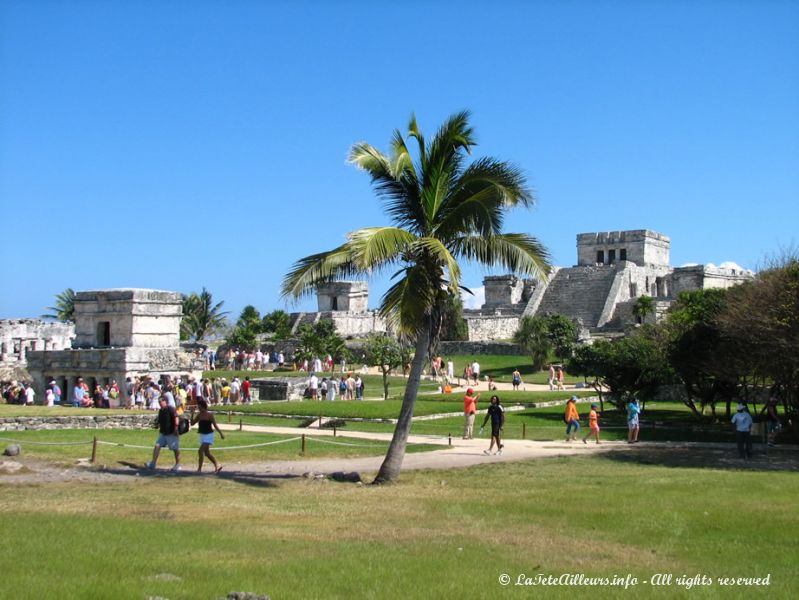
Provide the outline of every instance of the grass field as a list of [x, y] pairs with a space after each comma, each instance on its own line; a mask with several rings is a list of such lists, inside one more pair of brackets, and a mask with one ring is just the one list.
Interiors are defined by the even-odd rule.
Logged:
[[[680, 468], [619, 462], [610, 458], [580, 457], [490, 465], [444, 472], [406, 472], [399, 486], [376, 487], [297, 479], [265, 479], [259, 484], [224, 478], [141, 477], [113, 484], [67, 483], [0, 486], [0, 522], [7, 551], [0, 555], [4, 598], [217, 599], [234, 590], [268, 594], [274, 599], [339, 598], [437, 599], [462, 598], [638, 598], [796, 597], [796, 500], [799, 484], [796, 473]], [[527, 587], [513, 585], [519, 577], [567, 573], [598, 577], [637, 577], [635, 587]], [[713, 585], [652, 587], [648, 582], [657, 573], [715, 578]], [[721, 587], [715, 577], [763, 577], [770, 575], [769, 587]], [[502, 575], [510, 577], [511, 586], [498, 583]]]

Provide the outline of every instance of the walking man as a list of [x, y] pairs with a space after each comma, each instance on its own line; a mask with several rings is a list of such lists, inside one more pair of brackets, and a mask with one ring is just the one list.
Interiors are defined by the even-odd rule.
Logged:
[[160, 407], [158, 414], [159, 436], [154, 447], [152, 461], [146, 466], [153, 471], [156, 467], [160, 452], [162, 447], [167, 447], [174, 452], [175, 458], [175, 464], [172, 471], [180, 471], [179, 428], [179, 418], [175, 408], [169, 405], [166, 396], [162, 394], [159, 398]]

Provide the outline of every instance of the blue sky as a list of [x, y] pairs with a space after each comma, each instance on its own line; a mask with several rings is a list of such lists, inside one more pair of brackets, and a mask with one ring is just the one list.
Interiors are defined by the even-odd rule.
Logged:
[[[313, 299], [288, 307], [277, 297], [281, 279], [297, 258], [338, 246], [349, 230], [388, 223], [365, 175], [345, 162], [349, 146], [364, 139], [385, 150], [393, 128], [404, 128], [412, 111], [430, 135], [449, 114], [469, 108], [479, 141], [475, 156], [490, 155], [516, 163], [525, 171], [539, 201], [533, 211], [515, 211], [507, 221], [507, 230], [533, 232], [550, 248], [555, 265], [574, 265], [576, 233], [648, 228], [670, 235], [672, 264], [734, 262], [755, 269], [763, 257], [795, 242], [799, 210], [799, 3], [760, 1], [479, 2], [9, 1], [0, 4], [0, 217], [3, 221], [1, 318], [39, 316], [64, 288], [148, 287], [189, 292], [206, 287], [235, 314], [247, 303], [261, 309], [314, 309]], [[483, 271], [466, 268], [466, 285], [481, 286]], [[372, 281], [370, 304], [375, 306], [387, 281]]]

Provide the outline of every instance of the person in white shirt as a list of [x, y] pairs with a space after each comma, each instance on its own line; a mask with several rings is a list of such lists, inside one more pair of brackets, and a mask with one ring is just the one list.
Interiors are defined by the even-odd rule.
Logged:
[[480, 375], [480, 363], [475, 360], [472, 364], [472, 374], [475, 386], [479, 383]]
[[313, 400], [318, 400], [318, 390], [319, 382], [318, 378], [313, 371], [309, 380], [309, 386], [311, 398]]

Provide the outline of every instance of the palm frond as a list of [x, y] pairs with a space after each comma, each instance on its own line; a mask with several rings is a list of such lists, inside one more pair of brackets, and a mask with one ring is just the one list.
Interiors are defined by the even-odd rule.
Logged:
[[[456, 259], [450, 252], [441, 240], [433, 237], [424, 237], [417, 240], [413, 245], [421, 251], [431, 257], [436, 264], [443, 265], [447, 272], [449, 280], [446, 283], [450, 293], [457, 294], [460, 286], [461, 271]], [[444, 284], [443, 278], [441, 283]]]
[[437, 289], [431, 286], [422, 268], [417, 265], [410, 265], [399, 273], [400, 279], [386, 291], [381, 300], [380, 314], [391, 328], [407, 339], [414, 339], [418, 330], [425, 322], [425, 317], [430, 314], [436, 298]]
[[297, 299], [313, 293], [316, 285], [320, 283], [338, 280], [363, 273], [353, 262], [350, 245], [346, 243], [335, 249], [305, 257], [295, 262], [292, 268], [284, 278], [281, 287], [281, 297]]
[[348, 234], [348, 247], [352, 261], [361, 271], [373, 273], [384, 266], [396, 262], [407, 251], [411, 243], [417, 239], [415, 235], [403, 229], [395, 227], [361, 228]]
[[455, 240], [451, 246], [453, 254], [468, 260], [473, 260], [487, 266], [499, 266], [511, 272], [521, 275], [528, 275], [541, 279], [546, 279], [551, 269], [549, 252], [538, 239], [527, 234], [515, 233], [507, 233], [488, 236], [474, 235], [463, 236]]

